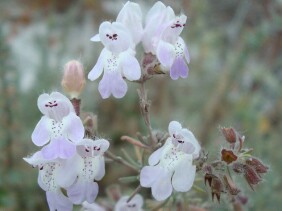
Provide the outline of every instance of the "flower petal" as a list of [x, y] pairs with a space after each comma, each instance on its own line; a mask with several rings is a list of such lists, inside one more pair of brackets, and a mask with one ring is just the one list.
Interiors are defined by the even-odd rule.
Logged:
[[69, 188], [67, 190], [67, 194], [71, 201], [75, 204], [80, 204], [84, 201], [86, 201], [89, 203], [93, 203], [95, 199], [97, 196], [99, 189], [98, 184], [95, 182], [90, 182], [79, 180], [77, 182]]
[[[59, 186], [65, 188], [69, 187], [74, 184], [74, 183], [77, 178], [77, 176], [82, 168], [83, 168], [83, 159], [79, 156], [76, 153], [72, 158], [68, 159], [62, 161], [60, 168], [59, 167], [56, 173], [56, 181]], [[67, 175], [66, 173], [67, 171]]]
[[104, 61], [106, 58], [107, 54], [107, 50], [104, 48], [100, 54], [99, 58], [98, 58], [97, 62], [90, 72], [89, 71], [88, 78], [89, 80], [93, 81], [100, 77], [103, 71], [104, 65]]
[[121, 23], [125, 25], [130, 32], [134, 42], [136, 44], [140, 42], [142, 35], [143, 28], [142, 25], [142, 12], [140, 7], [139, 4], [132, 2], [128, 1], [123, 7], [120, 11], [117, 17], [116, 21]]
[[62, 137], [58, 137], [60, 138], [54, 139], [51, 142], [51, 143], [42, 148], [41, 152], [42, 152], [43, 157], [48, 160], [50, 160], [58, 158], [66, 159], [70, 158], [75, 154], [76, 150], [76, 148], [74, 144], [66, 139]]
[[50, 119], [45, 116], [43, 116], [39, 122], [37, 124], [33, 132], [31, 137], [33, 142], [36, 146], [42, 146], [49, 142], [50, 138], [50, 129], [49, 131], [50, 123]]
[[63, 118], [62, 122], [64, 126], [63, 132], [66, 134], [67, 134], [67, 136], [73, 143], [77, 143], [83, 139], [85, 130], [84, 129], [83, 124], [80, 118], [74, 113], [70, 113], [69, 115]]
[[169, 124], [168, 129], [170, 136], [174, 136], [172, 135], [178, 133], [181, 131], [182, 127], [182, 126], [179, 122], [175, 121], [171, 121]]
[[92, 36], [90, 40], [94, 42], [100, 42], [101, 41], [100, 38], [99, 34], [94, 35], [93, 38]]
[[128, 53], [123, 53], [121, 56], [121, 62], [123, 74], [128, 80], [132, 81], [140, 79], [141, 75], [141, 69], [139, 63], [136, 58]]
[[127, 202], [127, 201], [129, 198], [129, 196], [124, 196], [119, 199], [114, 208], [114, 211], [140, 211], [142, 210], [143, 202], [144, 204], [142, 196], [138, 194], [137, 194], [129, 201], [131, 202]]
[[187, 65], [182, 57], [176, 57], [176, 58], [173, 63], [170, 70], [170, 75], [173, 80], [177, 80], [179, 77], [186, 78], [188, 77], [188, 72], [189, 70]]
[[160, 158], [162, 154], [163, 150], [165, 146], [165, 145], [161, 147], [155, 151], [151, 154], [148, 160], [149, 165], [153, 166], [157, 164], [160, 160]]
[[91, 203], [91, 204], [85, 201], [82, 203], [82, 205], [83, 211], [106, 211], [105, 208], [104, 208], [99, 205], [95, 203]]
[[35, 166], [39, 166], [44, 164], [49, 161], [45, 159], [44, 158], [41, 151], [38, 151], [36, 152], [30, 157], [23, 158], [26, 162], [35, 167]]
[[172, 44], [173, 44], [177, 41], [179, 36], [183, 30], [187, 19], [187, 16], [183, 14], [181, 15], [173, 18], [164, 30], [161, 37], [163, 40]]
[[155, 182], [152, 186], [152, 194], [154, 198], [158, 201], [161, 201], [167, 199], [172, 193], [171, 175], [169, 172], [163, 171], [163, 172]]
[[174, 61], [176, 56], [175, 54], [175, 50], [173, 45], [169, 43], [165, 42], [161, 40], [158, 45], [156, 54], [159, 61], [165, 68], [169, 68], [173, 65], [173, 61]]
[[99, 181], [104, 177], [105, 173], [105, 161], [103, 156], [99, 156], [98, 164], [98, 168], [97, 173], [95, 176], [95, 180]]
[[198, 157], [199, 155], [199, 153], [201, 149], [201, 147], [199, 143], [191, 131], [187, 129], [182, 129], [181, 134], [184, 136], [185, 142], [189, 142], [189, 143], [193, 144], [194, 148], [195, 148], [193, 152], [193, 157], [194, 159]]
[[55, 192], [47, 191], [46, 194], [47, 201], [49, 206], [49, 210], [52, 211], [71, 211], [73, 209], [73, 205], [69, 199], [60, 192], [61, 191]]
[[99, 86], [98, 88], [101, 95], [103, 99], [104, 99], [108, 98], [112, 93], [115, 98], [120, 98], [124, 97], [127, 91], [127, 86], [126, 82], [122, 79], [122, 77], [120, 73], [115, 71], [113, 72], [108, 72], [110, 71], [106, 72], [105, 72], [103, 77], [99, 84]]
[[187, 155], [186, 158], [183, 159], [180, 164], [176, 167], [175, 172], [172, 178], [172, 184], [175, 190], [181, 192], [186, 192], [190, 190], [193, 185], [193, 184], [195, 177], [196, 170], [196, 166], [192, 165], [192, 156]]
[[99, 34], [101, 41], [106, 48], [110, 51], [117, 54], [128, 49], [133, 43], [130, 33], [125, 26], [121, 23], [115, 22], [111, 23], [107, 21], [101, 24], [99, 28]]
[[52, 92], [50, 95], [46, 94], [44, 94], [40, 95], [37, 102], [39, 110], [45, 115], [50, 118], [55, 120], [56, 121], [61, 121], [63, 117], [68, 115], [70, 112], [74, 112], [74, 109], [72, 104], [69, 99], [60, 93], [58, 92]]
[[185, 58], [188, 64], [190, 63], [190, 56], [187, 45], [185, 45], [184, 52]]
[[158, 166], [147, 166], [143, 167], [140, 173], [140, 183], [142, 187], [151, 187], [156, 181], [163, 172], [163, 169]]

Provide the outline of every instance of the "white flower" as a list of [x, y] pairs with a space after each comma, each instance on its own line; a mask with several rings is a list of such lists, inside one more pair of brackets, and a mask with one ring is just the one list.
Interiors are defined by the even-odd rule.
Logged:
[[[39, 96], [37, 104], [39, 109], [44, 115], [38, 123], [35, 128], [32, 134], [32, 140], [35, 145], [40, 146], [46, 145], [42, 149], [42, 153], [43, 157], [50, 160], [57, 158], [61, 158], [65, 159], [73, 156], [76, 150], [75, 143], [81, 141], [84, 135], [84, 128], [82, 123], [80, 119], [74, 112], [74, 110], [70, 100], [60, 93], [58, 92], [53, 92], [50, 94], [43, 94]], [[50, 141], [51, 142], [47, 145], [46, 144]]]
[[62, 193], [60, 187], [59, 180], [69, 180], [69, 175], [62, 172], [62, 168], [64, 164], [58, 159], [50, 161], [51, 160], [46, 160], [43, 156], [41, 150], [32, 156], [28, 158], [24, 158], [24, 160], [34, 167], [38, 167], [39, 170], [38, 181], [39, 186], [46, 192], [46, 196], [50, 211], [57, 211], [55, 210], [64, 211], [71, 211], [73, 206], [72, 202]]
[[93, 81], [100, 77], [104, 70], [104, 74], [103, 77], [99, 84], [98, 88], [101, 95], [104, 99], [109, 97], [112, 93], [114, 97], [119, 98], [123, 98], [127, 91], [127, 85], [123, 78], [124, 77], [131, 81], [140, 79], [141, 75], [141, 71], [140, 66], [137, 60], [134, 56], [135, 52], [130, 48], [133, 42], [129, 31], [125, 28], [123, 24], [116, 22], [111, 23], [109, 22], [103, 22], [100, 26], [99, 30], [99, 34], [90, 39], [93, 41], [101, 41], [105, 47], [102, 51], [95, 66], [93, 68], [88, 75], [88, 79]]
[[142, 196], [138, 194], [137, 194], [129, 201], [131, 202], [127, 202], [127, 201], [129, 198], [129, 196], [125, 196], [121, 197], [115, 206], [114, 211], [140, 211], [142, 210], [143, 202], [144, 204]]
[[173, 187], [175, 191], [182, 192], [186, 192], [190, 190], [193, 184], [195, 178], [196, 168], [192, 163], [193, 159], [199, 156], [200, 146], [198, 142], [192, 133], [187, 129], [183, 128], [179, 122], [173, 121], [169, 125], [169, 131], [170, 137], [166, 141], [165, 145], [160, 148], [153, 153], [149, 158], [149, 165], [142, 168], [140, 175], [140, 182], [141, 186], [146, 187], [151, 187], [153, 197], [159, 201], [164, 200], [169, 197], [172, 193]]
[[171, 7], [166, 7], [162, 2], [158, 1], [153, 6], [148, 12], [146, 17], [145, 24], [144, 32], [143, 34], [142, 41], [145, 52], [147, 53], [151, 52], [152, 54], [156, 54], [156, 50], [159, 42], [161, 38], [162, 33], [167, 25], [171, 20], [174, 16], [174, 12]]
[[142, 37], [143, 33], [142, 18], [142, 12], [140, 7], [139, 4], [132, 2], [128, 1], [123, 7], [121, 11], [119, 13], [117, 17], [116, 21], [122, 23], [128, 29], [131, 34], [131, 36], [135, 45], [137, 45], [140, 41]]
[[65, 172], [71, 172], [72, 177], [77, 178], [75, 183], [67, 189], [67, 194], [71, 201], [75, 204], [80, 204], [84, 201], [87, 201], [89, 203], [93, 203], [98, 193], [99, 189], [98, 184], [94, 180], [98, 181], [102, 179], [105, 174], [105, 163], [103, 154], [109, 147], [109, 143], [107, 140], [103, 139], [96, 140], [94, 141], [90, 139], [83, 139], [77, 146], [77, 154], [74, 158], [75, 162], [71, 161], [69, 163], [69, 167], [65, 168]]

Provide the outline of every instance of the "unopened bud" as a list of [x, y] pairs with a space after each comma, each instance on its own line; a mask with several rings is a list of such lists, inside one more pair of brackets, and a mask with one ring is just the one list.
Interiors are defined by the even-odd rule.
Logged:
[[247, 164], [253, 167], [257, 173], [261, 174], [263, 173], [267, 173], [267, 172], [269, 168], [269, 167], [265, 165], [259, 160], [253, 157], [251, 158], [250, 158], [246, 160], [246, 164]]
[[252, 189], [254, 190], [253, 187], [253, 185], [257, 185], [260, 181], [261, 183], [261, 179], [260, 177], [252, 167], [248, 165], [245, 165], [245, 171], [244, 176], [246, 180]]
[[63, 78], [61, 84], [65, 91], [66, 92], [70, 95], [71, 98], [78, 98], [84, 87], [85, 83], [85, 79], [83, 66], [80, 62], [75, 60], [70, 60], [72, 61], [67, 62], [64, 67], [64, 73]]
[[222, 133], [224, 136], [227, 142], [231, 143], [231, 144], [236, 142], [237, 138], [236, 132], [235, 129], [231, 128], [227, 128], [223, 127], [221, 128], [220, 128]]
[[225, 163], [229, 164], [237, 160], [237, 156], [234, 154], [232, 150], [230, 150], [222, 149], [221, 154], [221, 160], [227, 162]]

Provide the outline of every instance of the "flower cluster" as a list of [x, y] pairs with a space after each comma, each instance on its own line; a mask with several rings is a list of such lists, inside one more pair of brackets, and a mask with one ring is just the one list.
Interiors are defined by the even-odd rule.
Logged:
[[195, 177], [196, 170], [196, 166], [192, 163], [194, 158], [198, 158], [201, 147], [192, 132], [187, 129], [182, 127], [180, 123], [176, 121], [171, 121], [168, 128], [170, 137], [166, 141], [164, 145], [153, 153], [149, 158], [149, 165], [142, 168], [140, 175], [140, 183], [142, 187], [151, 187], [153, 197], [159, 201], [164, 200], [169, 197], [172, 193], [173, 187], [175, 191], [182, 192], [186, 192], [190, 190], [193, 184]]
[[119, 13], [115, 22], [110, 22], [106, 21], [101, 24], [99, 28], [99, 33], [91, 38], [91, 41], [97, 42], [101, 42], [104, 46], [96, 64], [88, 74], [88, 78], [93, 81], [97, 79], [104, 72], [103, 76], [98, 88], [103, 99], [108, 98], [111, 94], [117, 98], [123, 98], [127, 91], [127, 85], [123, 78], [125, 78], [131, 81], [139, 80], [141, 76], [141, 72], [140, 65], [135, 57], [135, 49], [138, 43], [142, 42], [144, 48], [144, 52], [148, 54], [156, 55], [163, 68], [170, 71], [171, 78], [175, 80], [180, 77], [184, 78], [188, 77], [188, 68], [187, 63], [191, 62], [188, 50], [183, 39], [179, 36], [185, 26], [187, 17], [184, 15], [176, 16], [172, 8], [166, 6], [160, 1], [156, 2], [146, 15], [144, 28], [143, 25], [141, 7], [136, 3], [128, 1]]
[[219, 202], [221, 197], [221, 193], [226, 193], [230, 196], [233, 201], [237, 201], [242, 204], [246, 203], [246, 197], [240, 195], [241, 190], [238, 188], [232, 178], [231, 172], [229, 168], [232, 170], [235, 175], [243, 175], [246, 181], [253, 191], [255, 186], [261, 182], [263, 174], [267, 173], [269, 167], [264, 164], [258, 158], [251, 156], [251, 149], [243, 148], [245, 140], [245, 137], [240, 135], [234, 128], [228, 128], [222, 127], [220, 129], [224, 137], [228, 147], [222, 147], [220, 155], [220, 160], [213, 162], [209, 164], [205, 164], [203, 168], [205, 183], [205, 185], [207, 181], [211, 189], [212, 197], [213, 200], [215, 196]]
[[[30, 157], [23, 159], [34, 167], [38, 167], [39, 170], [38, 183], [41, 188], [46, 191], [46, 196], [50, 210], [68, 211], [72, 209], [73, 204], [81, 204], [84, 200], [92, 204], [98, 193], [98, 184], [93, 180], [100, 181], [105, 173], [105, 163], [103, 154], [109, 147], [109, 143], [106, 139], [93, 140], [84, 138], [84, 128], [81, 120], [75, 113], [70, 100], [58, 92], [40, 95], [38, 99], [38, 107], [44, 116], [41, 119], [36, 126], [32, 134], [32, 140], [35, 145], [44, 147], [41, 150], [35, 153]], [[61, 188], [66, 190], [67, 196], [62, 193]]]

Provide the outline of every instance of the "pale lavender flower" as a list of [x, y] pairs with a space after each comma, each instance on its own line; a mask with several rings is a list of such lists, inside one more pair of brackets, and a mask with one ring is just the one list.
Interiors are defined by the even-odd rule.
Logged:
[[186, 15], [181, 15], [180, 17], [176, 17], [164, 31], [162, 35], [162, 39], [159, 41], [156, 54], [158, 59], [164, 68], [170, 70], [170, 75], [173, 80], [177, 80], [179, 77], [183, 78], [187, 78], [189, 70], [187, 63], [190, 64], [190, 57], [187, 46], [182, 38], [178, 36], [182, 30], [184, 26], [186, 21]]
[[43, 156], [41, 151], [38, 151], [28, 158], [24, 158], [24, 160], [34, 167], [38, 167], [39, 170], [38, 181], [39, 186], [46, 192], [46, 196], [50, 211], [71, 211], [73, 206], [72, 202], [61, 192], [61, 187], [58, 181], [61, 180], [69, 180], [69, 174], [61, 171], [64, 164], [58, 159], [50, 161], [51, 160], [46, 160]]
[[127, 201], [129, 198], [129, 196], [125, 196], [121, 197], [115, 206], [114, 211], [140, 211], [142, 210], [143, 202], [144, 204], [142, 196], [138, 194], [137, 194], [129, 201], [131, 202], [127, 202]]
[[134, 45], [133, 47], [139, 43], [141, 39], [143, 34], [142, 17], [142, 12], [140, 7], [139, 4], [132, 2], [128, 1], [123, 7], [119, 13], [117, 17], [116, 21], [122, 23], [129, 31], [133, 40]]
[[141, 71], [140, 66], [136, 58], [134, 57], [135, 53], [131, 48], [134, 44], [133, 45], [133, 40], [129, 31], [122, 23], [116, 22], [111, 23], [109, 22], [103, 22], [99, 28], [99, 34], [98, 34], [91, 38], [91, 41], [101, 41], [105, 47], [102, 51], [95, 66], [93, 68], [88, 75], [88, 79], [93, 81], [100, 77], [104, 70], [104, 74], [102, 80], [100, 81], [98, 89], [103, 99], [110, 97], [111, 93], [115, 98], [120, 98], [124, 97], [127, 91], [127, 85], [123, 78], [124, 77], [131, 81], [140, 79], [141, 75]]
[[77, 153], [74, 158], [75, 162], [71, 161], [69, 163], [68, 168], [65, 168], [65, 172], [72, 172], [70, 173], [77, 181], [67, 189], [67, 194], [71, 201], [75, 204], [80, 204], [84, 201], [87, 201], [89, 203], [93, 203], [98, 193], [99, 189], [98, 184], [94, 180], [98, 181], [102, 179], [105, 174], [105, 162], [103, 154], [109, 147], [109, 143], [107, 140], [103, 139], [96, 140], [94, 141], [90, 139], [83, 139], [77, 146]]
[[158, 1], [154, 5], [149, 11], [147, 15], [146, 20], [144, 32], [142, 39], [143, 46], [146, 53], [151, 53], [157, 56], [157, 57], [164, 69], [170, 71], [170, 75], [173, 80], [176, 80], [180, 77], [187, 78], [189, 69], [186, 63], [190, 64], [190, 58], [188, 50], [186, 45], [182, 38], [179, 36], [183, 29], [186, 23], [187, 17], [184, 15], [176, 16], [172, 8], [170, 7], [166, 7], [162, 2]]
[[105, 211], [107, 210], [96, 203], [93, 203], [91, 204], [86, 201], [85, 200], [82, 204], [82, 211]]
[[149, 158], [149, 165], [142, 168], [140, 175], [140, 183], [142, 187], [150, 187], [152, 190], [152, 194], [155, 199], [159, 201], [164, 200], [169, 197], [172, 193], [173, 189], [179, 192], [186, 192], [190, 190], [193, 184], [195, 177], [196, 170], [196, 166], [192, 164], [193, 158], [197, 158], [199, 156], [200, 146], [198, 142], [192, 133], [187, 129], [183, 128], [179, 122], [173, 121], [169, 123], [169, 131], [170, 137], [166, 141], [164, 145], [153, 153]]
[[[78, 116], [74, 112], [73, 106], [68, 98], [58, 92], [53, 92], [50, 94], [43, 94], [39, 96], [37, 103], [39, 109], [42, 113], [44, 115], [38, 123], [35, 128], [32, 134], [32, 140], [35, 145], [40, 146], [47, 145], [42, 148], [42, 154], [44, 158], [49, 160], [59, 158], [66, 159], [71, 157], [75, 154], [76, 150], [75, 143], [81, 141], [84, 135], [84, 128], [82, 122]], [[49, 141], [50, 143], [46, 145]]]

